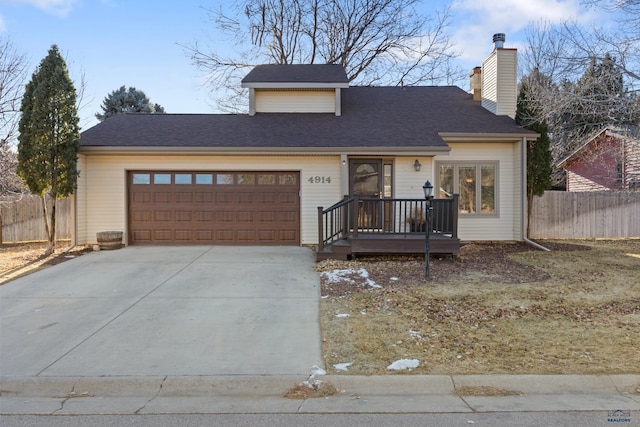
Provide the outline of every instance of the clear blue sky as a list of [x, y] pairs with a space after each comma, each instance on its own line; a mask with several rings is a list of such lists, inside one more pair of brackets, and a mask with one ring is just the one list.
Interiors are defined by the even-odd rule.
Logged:
[[[203, 6], [210, 8], [221, 2], [198, 0], [0, 0], [0, 34], [11, 38], [16, 48], [27, 55], [30, 64], [29, 77], [52, 45], [57, 44], [65, 59], [77, 89], [83, 73], [87, 84], [83, 106], [80, 111], [81, 125], [84, 130], [98, 123], [93, 114], [101, 111], [100, 105], [105, 96], [122, 85], [135, 87], [145, 92], [152, 102], [161, 104], [168, 113], [204, 113], [215, 112], [215, 108], [206, 88], [202, 87], [202, 78], [180, 44], [187, 45], [197, 41], [209, 44], [217, 38]], [[507, 34], [506, 47], [518, 47], [523, 39], [523, 28], [531, 21], [546, 20], [554, 23], [573, 16], [583, 20], [595, 20], [593, 12], [586, 13], [581, 9], [579, 0], [474, 0], [426, 1], [423, 9], [427, 12], [451, 3], [454, 16], [450, 32], [456, 48], [460, 52], [459, 65], [468, 70], [479, 64], [492, 49], [491, 38], [494, 33], [502, 32]], [[461, 86], [466, 89], [466, 82], [460, 82]]]

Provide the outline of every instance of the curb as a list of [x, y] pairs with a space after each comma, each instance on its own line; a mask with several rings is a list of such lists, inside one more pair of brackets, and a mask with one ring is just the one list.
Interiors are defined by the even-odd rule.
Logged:
[[[0, 377], [0, 396], [23, 396], [64, 398], [73, 393], [88, 393], [95, 396], [125, 396], [158, 395], [181, 397], [205, 396], [279, 396], [306, 379], [300, 376], [193, 376], [95, 377]], [[634, 374], [614, 375], [404, 375], [372, 376], [328, 375], [319, 378], [332, 383], [337, 388], [347, 393], [360, 393], [370, 395], [399, 396], [408, 395], [454, 395], [463, 388], [494, 388], [513, 392], [518, 395], [570, 394], [581, 395], [593, 394], [635, 396], [640, 400], [640, 375]]]

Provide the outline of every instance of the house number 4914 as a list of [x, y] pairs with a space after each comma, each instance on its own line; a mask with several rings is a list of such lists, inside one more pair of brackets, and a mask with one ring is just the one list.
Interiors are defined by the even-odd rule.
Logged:
[[308, 183], [315, 184], [326, 184], [331, 183], [331, 177], [329, 176], [313, 176], [308, 179]]

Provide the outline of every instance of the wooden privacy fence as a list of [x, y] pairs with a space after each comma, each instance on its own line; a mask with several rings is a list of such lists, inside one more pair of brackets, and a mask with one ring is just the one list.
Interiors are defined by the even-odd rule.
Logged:
[[[43, 241], [47, 239], [43, 215], [41, 198], [37, 196], [30, 195], [21, 197], [18, 201], [0, 201], [0, 243], [28, 241]], [[57, 239], [69, 239], [71, 235], [70, 230], [70, 199], [58, 199], [56, 206], [56, 235]]]
[[640, 237], [640, 192], [574, 192], [548, 191], [541, 197], [534, 197], [530, 222], [530, 238], [568, 239], [593, 238], [635, 238]]

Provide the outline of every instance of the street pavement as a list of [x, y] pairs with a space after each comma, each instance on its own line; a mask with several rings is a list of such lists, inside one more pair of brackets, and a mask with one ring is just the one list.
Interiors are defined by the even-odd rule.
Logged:
[[[553, 376], [549, 375], [482, 375], [460, 376], [395, 374], [384, 376], [325, 375], [317, 378], [330, 382], [339, 390], [336, 396], [302, 400], [283, 398], [285, 392], [308, 378], [313, 365], [322, 366], [319, 321], [319, 277], [313, 270], [313, 253], [307, 249], [292, 247], [128, 247], [120, 250], [96, 252], [0, 286], [0, 425], [21, 416], [200, 414], [440, 414], [547, 413], [592, 412], [594, 425], [640, 425], [640, 375]], [[486, 392], [475, 396], [458, 395], [466, 387]], [[512, 395], [492, 395], [486, 390], [511, 390]]]

